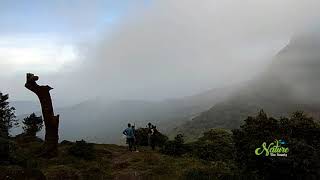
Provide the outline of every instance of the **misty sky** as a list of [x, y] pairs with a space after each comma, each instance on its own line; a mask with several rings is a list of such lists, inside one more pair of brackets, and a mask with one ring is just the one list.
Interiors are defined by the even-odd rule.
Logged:
[[24, 1], [0, 0], [0, 91], [10, 94], [12, 100], [36, 100], [35, 96], [24, 88], [25, 72], [32, 72], [40, 76], [40, 83], [46, 83], [55, 88], [52, 92], [54, 99], [62, 103], [75, 103], [91, 98], [102, 97], [116, 99], [130, 99], [157, 100], [187, 96], [214, 88], [240, 83], [250, 79], [263, 70], [277, 52], [287, 44], [292, 36], [299, 33], [319, 29], [320, 4], [319, 0], [157, 0], [110, 0], [100, 1], [90, 0], [48, 1], [34, 0]]

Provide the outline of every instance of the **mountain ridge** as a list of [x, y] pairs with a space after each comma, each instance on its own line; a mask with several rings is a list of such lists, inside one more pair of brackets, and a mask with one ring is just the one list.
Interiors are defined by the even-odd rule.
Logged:
[[314, 35], [318, 38], [311, 38], [314, 36], [309, 34], [295, 38], [275, 56], [271, 64], [267, 67], [265, 72], [261, 73], [258, 77], [248, 82], [242, 88], [222, 102], [212, 105], [210, 109], [201, 113], [196, 117], [176, 129], [174, 133], [184, 133], [192, 139], [200, 136], [203, 131], [212, 128], [226, 128], [231, 129], [239, 127], [247, 116], [253, 115], [261, 109], [263, 109], [269, 114], [276, 117], [285, 116], [297, 110], [303, 110], [310, 114], [315, 116], [315, 118], [319, 118], [320, 106], [320, 99], [317, 95], [320, 89], [320, 79], [318, 79], [320, 72], [320, 52], [316, 49], [320, 49], [320, 34]]

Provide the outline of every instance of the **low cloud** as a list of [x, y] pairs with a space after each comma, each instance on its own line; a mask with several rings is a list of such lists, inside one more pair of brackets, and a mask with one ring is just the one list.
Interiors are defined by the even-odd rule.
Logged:
[[[194, 1], [188, 0], [174, 1], [165, 0], [161, 1], [142, 1], [130, 8], [117, 20], [105, 25], [91, 38], [73, 44], [76, 49], [77, 57], [71, 72], [64, 71], [70, 68], [61, 69], [59, 72], [41, 77], [45, 82], [45, 77], [55, 88], [55, 96], [73, 101], [79, 101], [98, 96], [102, 96], [110, 98], [159, 100], [160, 99], [185, 96], [201, 92], [210, 89], [240, 83], [250, 79], [263, 70], [271, 61], [273, 56], [287, 44], [293, 35], [308, 30], [316, 28], [319, 24], [319, 13], [317, 8], [320, 3], [314, 0], [264, 0], [260, 1], [252, 0], [241, 1], [225, 0], [213, 0]], [[81, 11], [74, 10], [69, 12], [64, 8], [63, 11], [73, 14], [71, 20], [80, 25], [82, 18]], [[94, 26], [100, 22], [93, 21]], [[90, 8], [98, 10], [94, 7]], [[85, 22], [89, 22], [86, 18]]]

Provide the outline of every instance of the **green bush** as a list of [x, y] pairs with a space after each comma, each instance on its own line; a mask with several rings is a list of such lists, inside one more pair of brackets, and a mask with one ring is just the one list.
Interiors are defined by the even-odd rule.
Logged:
[[73, 156], [80, 158], [82, 158], [86, 160], [91, 160], [95, 158], [95, 152], [94, 145], [91, 143], [87, 143], [86, 141], [82, 140], [80, 141], [76, 141], [76, 143], [71, 146], [68, 150], [68, 153]]
[[[258, 115], [254, 117], [248, 117], [240, 129], [233, 130], [233, 137], [235, 145], [235, 159], [244, 174], [250, 174], [253, 172], [257, 172], [261, 179], [285, 178], [294, 179], [320, 179], [320, 156], [319, 152], [320, 126], [313, 118], [300, 111], [294, 113], [288, 118], [283, 118], [277, 119], [270, 117], [268, 117], [264, 111], [260, 111]], [[286, 157], [272, 157], [262, 155], [258, 156], [254, 153], [256, 148], [261, 147], [261, 144], [265, 142], [268, 144], [276, 140], [282, 140], [289, 149], [288, 156]]]
[[[136, 144], [140, 146], [148, 146], [148, 133], [149, 129], [147, 128], [140, 128], [136, 130], [135, 134], [136, 140]], [[155, 131], [153, 137], [157, 147], [162, 147], [168, 139], [168, 137], [160, 132], [159, 131]]]
[[165, 135], [157, 131], [155, 133], [155, 138], [156, 146], [161, 147], [163, 147], [166, 142], [167, 142], [169, 138]]
[[192, 154], [197, 157], [204, 160], [214, 161], [223, 160], [229, 160], [233, 159], [234, 148], [233, 143], [232, 137], [232, 133], [226, 130], [222, 129], [212, 129], [209, 131], [204, 133], [203, 137], [199, 138], [200, 139], [196, 142], [191, 144], [192, 150]]
[[31, 114], [31, 115], [23, 119], [23, 126], [24, 134], [28, 136], [35, 137], [36, 137], [36, 133], [40, 131], [42, 129], [43, 125], [43, 120], [41, 116], [38, 116], [34, 113]]
[[70, 145], [75, 144], [73, 142], [66, 140], [64, 140], [59, 143], [62, 145]]
[[148, 146], [148, 128], [140, 128], [136, 130], [135, 133], [136, 140], [136, 144], [140, 146]]
[[180, 156], [186, 153], [188, 148], [187, 147], [184, 143], [183, 136], [182, 134], [178, 134], [175, 138], [174, 140], [168, 141], [165, 143], [161, 150], [162, 153], [167, 155], [176, 156]]

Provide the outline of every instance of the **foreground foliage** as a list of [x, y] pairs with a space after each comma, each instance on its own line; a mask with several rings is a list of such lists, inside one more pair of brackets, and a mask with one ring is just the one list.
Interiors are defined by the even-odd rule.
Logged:
[[86, 141], [82, 140], [80, 141], [76, 141], [74, 145], [73, 143], [69, 149], [68, 148], [68, 153], [73, 156], [80, 158], [82, 158], [86, 160], [91, 160], [95, 158], [95, 152], [94, 145], [91, 143], [87, 143]]
[[16, 121], [17, 122], [15, 114], [15, 108], [10, 106], [8, 101], [9, 97], [9, 95], [8, 94], [4, 94], [0, 92], [0, 164], [5, 163], [7, 163], [9, 161], [10, 153], [9, 129], [16, 125]]
[[[240, 128], [231, 131], [224, 129], [211, 129], [203, 134], [196, 142], [186, 143], [182, 134], [177, 135], [173, 140], [167, 140], [166, 136], [158, 134], [163, 140], [158, 143], [160, 151], [152, 151], [150, 147], [142, 146], [147, 144], [147, 131], [143, 128], [137, 130], [137, 137], [139, 144], [139, 152], [129, 152], [126, 147], [114, 145], [100, 145], [79, 141], [74, 142], [64, 141], [59, 144], [59, 153], [57, 158], [46, 159], [39, 157], [41, 150], [41, 140], [24, 141], [13, 138], [1, 138], [0, 142], [9, 154], [7, 160], [0, 165], [0, 179], [7, 176], [16, 179], [99, 179], [280, 179], [320, 179], [320, 142], [320, 127], [318, 123], [302, 112], [295, 112], [290, 117], [277, 119], [268, 116], [264, 111], [260, 111], [256, 117], [248, 117]], [[264, 142], [268, 144], [276, 140], [282, 140], [289, 149], [288, 157], [259, 156], [255, 154], [255, 150]]]
[[[235, 144], [236, 156], [236, 161], [245, 174], [250, 174], [253, 172], [257, 172], [261, 178], [267, 179], [274, 178], [307, 179], [320, 179], [320, 140], [320, 127], [318, 123], [304, 113], [299, 111], [294, 113], [288, 118], [276, 119], [268, 116], [264, 111], [262, 111], [255, 117], [249, 117], [245, 120], [245, 124], [241, 126], [241, 128], [233, 131], [233, 136]], [[289, 149], [288, 157], [275, 157], [257, 156], [252, 152], [264, 142], [272, 142], [276, 139], [285, 141]]]
[[161, 152], [167, 155], [176, 156], [180, 156], [184, 154], [189, 150], [185, 144], [184, 143], [183, 135], [182, 134], [178, 134], [175, 138], [174, 140], [167, 141], [164, 145], [161, 150]]
[[9, 131], [12, 126], [16, 123], [15, 108], [10, 106], [8, 101], [9, 97], [9, 95], [8, 94], [4, 94], [0, 92], [0, 137], [7, 138], [9, 135]]
[[207, 132], [204, 133], [204, 134], [199, 140], [192, 144], [192, 153], [197, 157], [204, 160], [213, 161], [226, 161], [231, 160], [233, 159], [234, 149], [232, 137], [232, 133], [229, 131], [222, 129], [212, 129]]
[[[203, 169], [191, 169], [187, 174], [188, 177], [193, 178], [197, 176], [198, 178], [211, 179], [218, 177], [227, 179], [236, 176], [241, 179], [275, 179], [279, 178], [288, 179], [320, 179], [320, 125], [314, 119], [299, 111], [295, 112], [288, 118], [284, 117], [277, 119], [270, 117], [262, 110], [254, 117], [248, 117], [240, 128], [231, 131], [223, 129], [212, 129], [206, 132], [195, 142], [184, 144], [183, 141], [177, 142], [176, 140], [168, 141], [164, 149], [163, 153], [174, 156], [180, 155], [195, 157], [207, 162], [208, 166]], [[287, 156], [276, 156], [256, 155], [254, 151], [264, 143], [268, 144], [280, 140], [288, 148], [288, 152]], [[213, 170], [210, 164], [224, 162], [220, 168]]]

